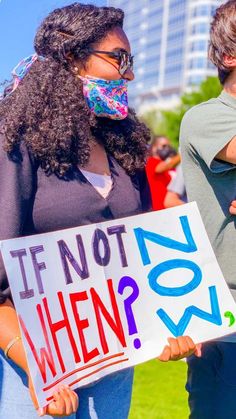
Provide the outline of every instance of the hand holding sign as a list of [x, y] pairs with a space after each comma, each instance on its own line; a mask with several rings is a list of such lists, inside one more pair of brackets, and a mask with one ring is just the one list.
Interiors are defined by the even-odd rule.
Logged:
[[28, 385], [32, 401], [36, 409], [39, 416], [41, 417], [45, 415], [58, 416], [68, 416], [76, 412], [78, 408], [79, 401], [78, 399], [78, 395], [67, 386], [62, 385], [54, 392], [53, 396], [53, 400], [46, 406], [42, 408], [38, 407], [37, 397], [36, 396], [34, 386], [31, 377], [29, 377]]
[[195, 344], [189, 336], [180, 336], [175, 339], [173, 338], [168, 338], [169, 345], [166, 345], [162, 353], [158, 358], [159, 360], [163, 362], [167, 362], [171, 360], [174, 361], [182, 359], [190, 356], [194, 354], [198, 357], [202, 356], [201, 355], [201, 344]]
[[216, 260], [196, 206], [192, 203], [163, 211], [115, 220], [104, 223], [5, 241], [0, 244], [18, 316], [31, 373], [40, 407], [52, 403], [54, 391], [63, 383], [72, 389], [95, 381], [108, 374], [160, 356], [161, 361], [174, 360], [192, 353], [199, 354], [199, 347], [194, 344], [235, 332], [236, 305], [228, 289]]

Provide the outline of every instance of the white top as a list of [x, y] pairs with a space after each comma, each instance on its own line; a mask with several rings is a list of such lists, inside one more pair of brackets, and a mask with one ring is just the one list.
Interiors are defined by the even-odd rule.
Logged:
[[102, 175], [87, 171], [80, 168], [80, 170], [86, 178], [93, 186], [102, 197], [105, 198], [108, 196], [112, 188], [113, 184], [113, 183], [112, 179], [110, 175]]

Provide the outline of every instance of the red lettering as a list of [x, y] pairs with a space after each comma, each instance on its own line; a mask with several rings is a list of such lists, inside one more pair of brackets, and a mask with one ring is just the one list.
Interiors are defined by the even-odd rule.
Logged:
[[34, 344], [31, 338], [24, 322], [20, 315], [19, 316], [19, 321], [23, 332], [25, 336], [39, 369], [44, 383], [48, 382], [47, 381], [46, 370], [46, 360], [53, 376], [54, 377], [57, 375], [56, 370], [51, 349], [49, 342], [47, 331], [45, 325], [44, 319], [42, 314], [42, 310], [40, 305], [37, 305], [37, 309], [46, 343], [46, 348], [40, 348], [40, 356], [38, 355]]
[[98, 356], [99, 352], [97, 348], [95, 348], [89, 352], [88, 352], [84, 335], [83, 330], [89, 327], [89, 322], [87, 318], [85, 319], [80, 319], [80, 317], [77, 308], [77, 303], [80, 301], [84, 301], [88, 300], [88, 296], [85, 290], [84, 292], [82, 292], [70, 294], [70, 299], [73, 312], [80, 339], [81, 346], [84, 360], [85, 363], [89, 362], [92, 359]]
[[61, 308], [63, 316], [63, 320], [53, 323], [52, 322], [51, 316], [49, 310], [47, 300], [47, 298], [43, 298], [43, 302], [48, 322], [49, 326], [52, 336], [54, 344], [57, 354], [61, 369], [64, 374], [65, 370], [65, 366], [63, 361], [56, 334], [58, 331], [64, 328], [66, 329], [69, 339], [73, 353], [76, 364], [77, 363], [81, 361], [74, 337], [70, 326], [70, 322], [67, 313], [63, 296], [62, 292], [57, 293]]
[[119, 340], [123, 347], [127, 347], [125, 337], [120, 317], [115, 295], [113, 287], [112, 279], [109, 279], [107, 282], [114, 318], [113, 319], [98, 295], [94, 288], [90, 290], [95, 313], [98, 326], [99, 334], [102, 347], [104, 354], [108, 353], [109, 349], [108, 348], [107, 341], [105, 335], [102, 321], [101, 317], [101, 313]]

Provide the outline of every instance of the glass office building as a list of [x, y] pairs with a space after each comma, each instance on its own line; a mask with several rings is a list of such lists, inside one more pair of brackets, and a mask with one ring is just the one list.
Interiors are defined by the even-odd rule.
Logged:
[[159, 101], [168, 102], [172, 97], [177, 97], [190, 86], [197, 85], [209, 75], [215, 75], [216, 71], [207, 58], [210, 22], [216, 8], [225, 1], [218, 0], [108, 0], [108, 5], [122, 8], [125, 12], [125, 28], [131, 43], [132, 51], [135, 56], [135, 80], [130, 85], [130, 96], [131, 104], [138, 108], [146, 104]]

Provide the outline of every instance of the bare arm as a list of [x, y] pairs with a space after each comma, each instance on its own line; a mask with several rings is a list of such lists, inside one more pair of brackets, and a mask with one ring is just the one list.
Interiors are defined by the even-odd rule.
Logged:
[[180, 199], [178, 194], [174, 192], [170, 191], [168, 191], [164, 200], [164, 204], [165, 208], [168, 208], [176, 206], [183, 205], [185, 202]]
[[[19, 326], [16, 312], [10, 300], [7, 300], [6, 302], [0, 305], [0, 348], [4, 350], [7, 346], [9, 342], [17, 336], [20, 336], [20, 330]], [[19, 340], [11, 347], [8, 353], [9, 357], [28, 374], [28, 369], [27, 362], [22, 342], [23, 341]]]
[[175, 167], [179, 164], [181, 159], [179, 154], [171, 158], [166, 160], [167, 161], [163, 161], [158, 164], [157, 165], [155, 169], [155, 173], [162, 173], [168, 170], [170, 170]]
[[216, 156], [217, 159], [225, 161], [232, 164], [236, 164], [236, 135]]
[[[76, 393], [70, 389], [66, 387], [65, 388], [61, 387], [53, 394], [54, 400], [47, 407], [38, 410], [39, 416], [44, 416], [45, 414], [52, 415], [62, 416], [64, 417], [76, 412], [78, 407], [78, 397]], [[5, 350], [9, 342], [17, 336], [20, 336], [20, 330], [16, 312], [10, 300], [7, 300], [6, 302], [0, 305], [0, 348]], [[23, 345], [22, 340], [18, 340], [8, 351], [8, 356], [20, 367], [25, 371], [29, 379], [29, 389], [32, 401], [36, 409], [38, 409], [38, 405], [37, 400], [31, 378], [29, 372], [27, 361]]]

